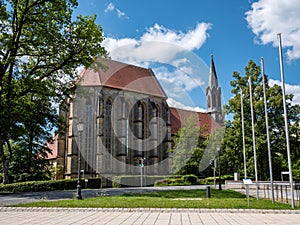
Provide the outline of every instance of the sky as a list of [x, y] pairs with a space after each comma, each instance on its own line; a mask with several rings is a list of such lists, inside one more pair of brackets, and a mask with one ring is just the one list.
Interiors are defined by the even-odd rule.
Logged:
[[80, 0], [74, 14], [91, 15], [97, 14], [97, 23], [101, 25], [105, 39], [103, 45], [110, 53], [112, 59], [123, 62], [152, 69], [168, 96], [168, 103], [175, 107], [199, 111], [205, 111], [206, 107], [205, 93], [208, 80], [211, 55], [213, 56], [219, 82], [222, 89], [223, 103], [227, 103], [232, 96], [230, 82], [235, 71], [243, 75], [245, 67], [252, 58], [260, 66], [260, 58], [264, 58], [265, 73], [269, 78], [270, 85], [281, 84], [280, 64], [277, 33], [281, 33], [286, 93], [294, 94], [294, 104], [300, 104], [300, 0], [211, 0], [153, 0], [149, 1], [141, 0]]

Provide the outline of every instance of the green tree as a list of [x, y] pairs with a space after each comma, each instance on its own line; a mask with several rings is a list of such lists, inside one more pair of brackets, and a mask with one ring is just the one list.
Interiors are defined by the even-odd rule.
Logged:
[[[0, 0], [0, 102], [0, 157], [2, 162], [3, 178], [3, 183], [8, 183], [8, 163], [11, 159], [13, 150], [10, 145], [10, 140], [27, 142], [28, 151], [32, 152], [43, 145], [59, 122], [55, 106], [60, 105], [63, 101], [76, 87], [75, 82], [77, 75], [77, 68], [81, 66], [89, 66], [98, 56], [106, 56], [106, 51], [101, 45], [103, 39], [101, 26], [95, 23], [96, 16], [82, 16], [72, 19], [72, 13], [77, 4], [77, 0]], [[8, 149], [8, 157], [4, 152], [5, 145]]]
[[[247, 167], [247, 175], [254, 175], [254, 160], [252, 144], [252, 127], [248, 78], [251, 77], [252, 83], [252, 88], [253, 102], [255, 135], [258, 173], [259, 180], [267, 180], [269, 177], [269, 169], [267, 143], [265, 120], [265, 113], [263, 95], [262, 79], [260, 71], [260, 67], [254, 63], [251, 59], [245, 69], [245, 74], [243, 77], [237, 72], [232, 73], [235, 80], [231, 81], [232, 91], [235, 95], [228, 103], [225, 108], [227, 113], [232, 115], [232, 120], [226, 121], [226, 133], [223, 141], [224, 153], [222, 162], [226, 164], [227, 172], [230, 173], [238, 171], [243, 174], [243, 155], [241, 111], [241, 90], [243, 94], [243, 102], [245, 129], [245, 136]], [[280, 86], [276, 85], [270, 87], [266, 80], [266, 94], [268, 102], [268, 109], [269, 125], [271, 144], [271, 149], [274, 179], [280, 179], [280, 172], [287, 169], [287, 159], [285, 135], [284, 124], [283, 110], [282, 91]], [[294, 138], [299, 128], [295, 127], [295, 122], [299, 117], [300, 109], [299, 105], [292, 105], [293, 95], [286, 95], [289, 127], [292, 149], [293, 162], [296, 161], [299, 150], [299, 139]]]
[[205, 142], [206, 138], [204, 137], [203, 132], [205, 128], [200, 128], [198, 125], [199, 121], [198, 117], [191, 116], [184, 121], [183, 125], [178, 131], [175, 137], [175, 144], [171, 151], [173, 157], [172, 168], [173, 172], [176, 174], [184, 175], [188, 174], [192, 174], [199, 175], [199, 164], [203, 154], [203, 150], [205, 146]]
[[[15, 143], [11, 141], [12, 157], [10, 157], [10, 161], [7, 166], [8, 166], [8, 173], [10, 182], [20, 182], [36, 180], [46, 180], [51, 178], [51, 173], [50, 168], [48, 161], [44, 160], [43, 156], [38, 153], [42, 152], [40, 150], [36, 151], [36, 150], [31, 151], [27, 150], [30, 148], [27, 141], [19, 141]], [[8, 156], [8, 151], [7, 146], [4, 149], [6, 155]]]

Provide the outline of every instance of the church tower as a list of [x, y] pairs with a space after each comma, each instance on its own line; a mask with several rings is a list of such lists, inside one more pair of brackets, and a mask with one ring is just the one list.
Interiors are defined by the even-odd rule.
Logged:
[[221, 88], [218, 84], [218, 80], [214, 63], [213, 56], [212, 54], [211, 57], [210, 72], [208, 86], [206, 90], [206, 94], [208, 107], [208, 112], [216, 122], [221, 123], [223, 122], [222, 110], [221, 99]]

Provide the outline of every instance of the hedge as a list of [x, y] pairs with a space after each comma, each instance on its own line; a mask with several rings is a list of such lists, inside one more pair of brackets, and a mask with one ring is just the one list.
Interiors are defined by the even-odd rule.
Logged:
[[[44, 191], [65, 190], [76, 189], [77, 187], [77, 179], [65, 179], [61, 180], [57, 180], [37, 181], [32, 181], [15, 183], [3, 185], [0, 185], [0, 192], [33, 192]], [[91, 178], [90, 180], [89, 178], [87, 183], [85, 183], [85, 180], [81, 179], [81, 187], [83, 188], [87, 187], [88, 188], [101, 188], [101, 178]]]
[[197, 175], [189, 174], [187, 175], [181, 175], [171, 176], [165, 179], [156, 181], [154, 186], [181, 186], [186, 185], [207, 184], [207, 181], [204, 179], [198, 179]]
[[[116, 188], [125, 187], [131, 187], [129, 186], [137, 187], [141, 186], [141, 176], [137, 175], [132, 175], [134, 176], [117, 176], [113, 177], [112, 182], [112, 187]], [[166, 176], [143, 176], [143, 186], [153, 186], [154, 184], [157, 180], [161, 180], [166, 178]]]

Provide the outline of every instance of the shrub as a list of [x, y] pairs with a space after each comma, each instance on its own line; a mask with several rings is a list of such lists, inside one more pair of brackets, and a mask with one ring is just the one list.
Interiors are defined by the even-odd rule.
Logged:
[[[76, 189], [77, 185], [77, 179], [64, 179], [60, 180], [56, 180], [38, 181], [32, 181], [15, 183], [3, 185], [0, 186], [0, 192], [33, 192], [44, 191], [65, 190]], [[87, 186], [87, 188], [100, 188], [101, 186], [101, 179], [99, 178], [91, 178], [93, 179], [88, 179]], [[85, 186], [85, 182], [82, 178], [81, 181], [81, 187], [84, 188]]]
[[102, 181], [101, 178], [89, 178], [87, 184], [87, 188], [93, 189], [97, 189], [101, 188]]
[[[117, 176], [113, 177], [112, 182], [113, 182], [112, 186], [115, 188], [125, 187], [134, 186], [136, 187], [141, 186], [141, 176], [137, 175], [133, 176]], [[153, 185], [157, 180], [161, 180], [165, 178], [165, 176], [143, 176], [143, 186], [153, 186]]]
[[197, 176], [193, 174], [188, 174], [190, 175], [185, 175], [182, 177], [183, 181], [191, 184], [197, 184], [198, 180], [198, 177]]
[[[201, 185], [205, 185], [209, 183], [207, 179], [198, 179], [198, 177], [197, 176], [193, 174], [191, 174], [182, 176], [181, 175], [171, 176], [165, 179], [161, 180], [157, 180], [154, 185], [155, 186], [177, 186], [190, 185], [194, 185], [196, 184]], [[212, 180], [213, 182], [213, 179]]]

